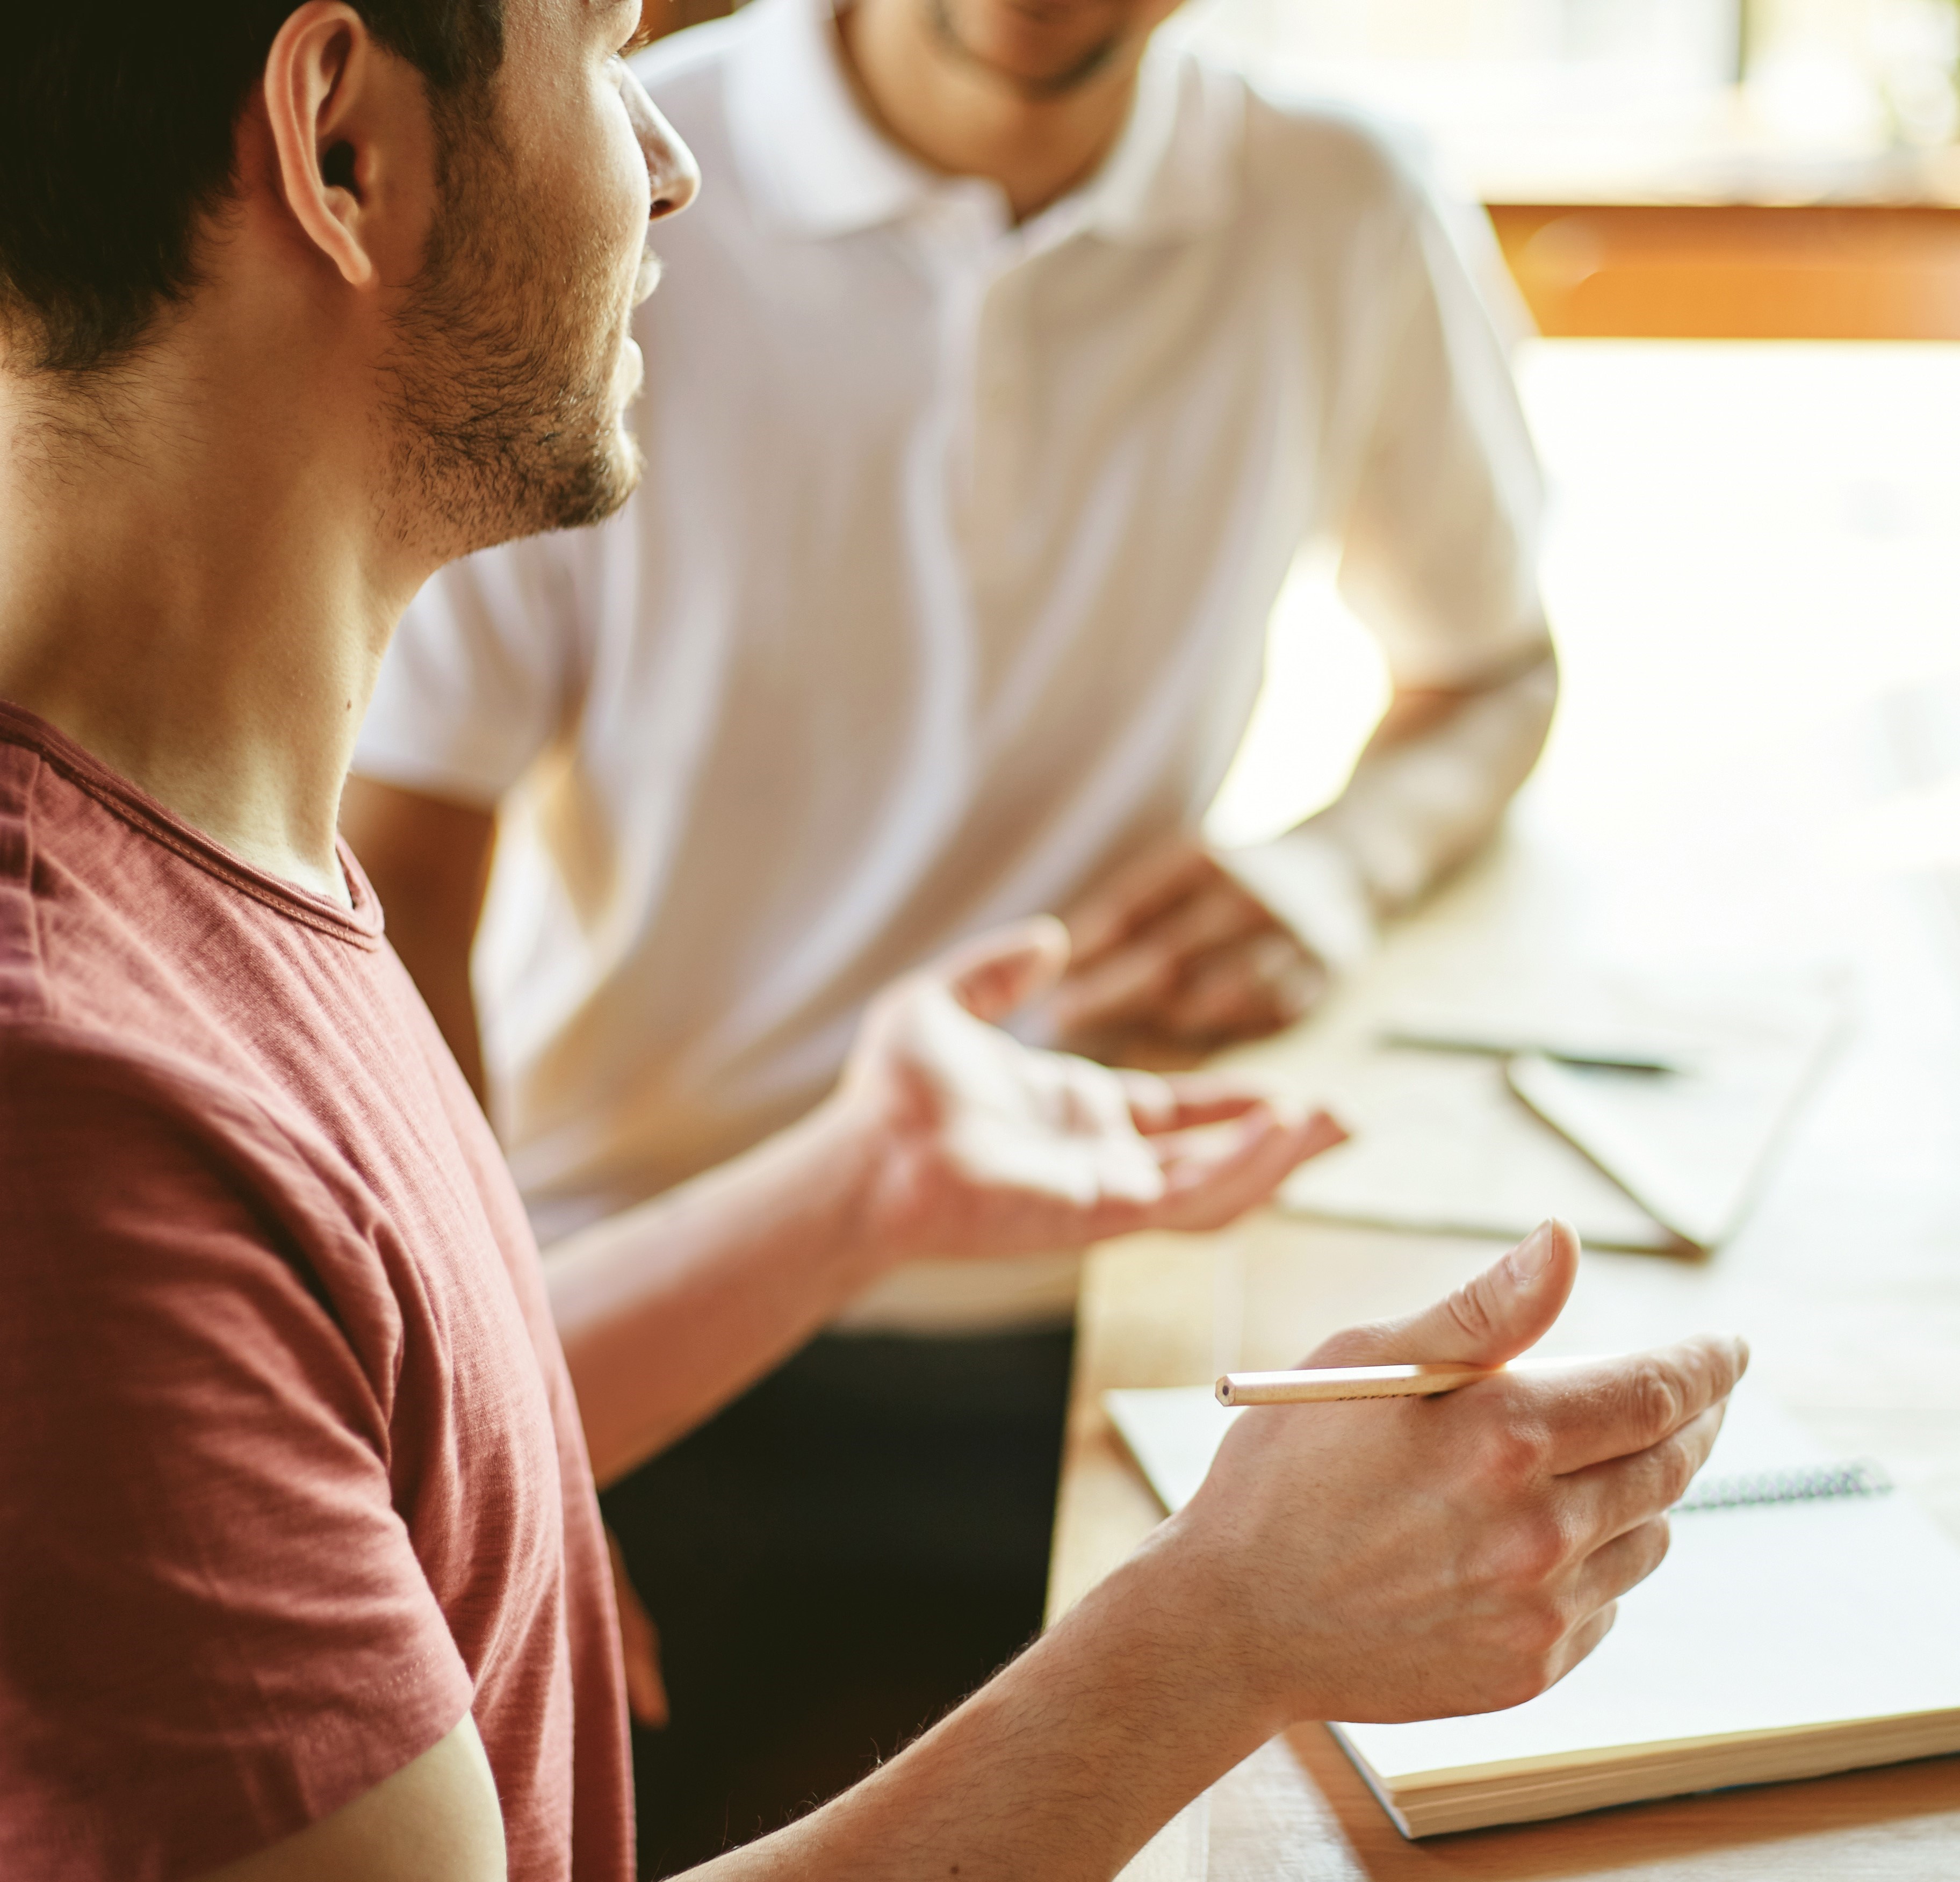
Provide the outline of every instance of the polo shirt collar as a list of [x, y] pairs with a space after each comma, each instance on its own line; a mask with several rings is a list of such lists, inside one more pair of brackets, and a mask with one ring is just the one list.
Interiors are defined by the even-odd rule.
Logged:
[[[842, 65], [831, 0], [752, 0], [728, 68], [727, 110], [737, 158], [756, 199], [792, 231], [817, 240], [899, 221], [950, 195], [990, 186], [938, 175], [891, 145], [865, 117]], [[1088, 229], [1117, 242], [1146, 243], [1201, 231], [1229, 214], [1237, 186], [1242, 114], [1242, 84], [1206, 69], [1160, 37], [1143, 61], [1134, 104], [1118, 143], [1094, 177], [1027, 224], [1026, 234]]]
[[740, 17], [744, 30], [730, 59], [727, 96], [736, 153], [752, 190], [779, 221], [797, 233], [817, 238], [838, 236], [898, 220], [931, 195], [938, 179], [887, 141], [864, 117], [842, 68], [829, 0], [753, 0]]
[[1235, 75], [1208, 68], [1160, 29], [1141, 65], [1134, 102], [1123, 132], [1099, 171], [1071, 199], [1080, 201], [1087, 225], [1110, 240], [1142, 244], [1195, 235], [1227, 220], [1234, 207], [1239, 184], [1245, 97], [1243, 81]]

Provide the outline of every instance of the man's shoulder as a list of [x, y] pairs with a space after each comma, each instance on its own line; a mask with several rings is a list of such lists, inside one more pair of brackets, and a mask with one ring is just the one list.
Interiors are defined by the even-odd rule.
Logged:
[[46, 1012], [49, 997], [37, 917], [30, 839], [33, 793], [40, 765], [39, 755], [24, 743], [5, 736], [5, 727], [0, 724], [0, 1025], [11, 1016], [36, 1019]]
[[1214, 82], [1234, 83], [1241, 95], [1244, 127], [1244, 177], [1249, 200], [1255, 206], [1277, 211], [1293, 221], [1316, 225], [1408, 221], [1431, 194], [1420, 132], [1376, 111], [1264, 78], [1250, 78], [1233, 68], [1200, 58], [1197, 62]]
[[[40, 1195], [65, 1188], [69, 1204], [84, 1209], [104, 1199], [112, 1171], [148, 1162], [214, 1175], [262, 1194], [269, 1185], [286, 1189], [300, 1180], [310, 1196], [320, 1186], [294, 1145], [291, 1124], [243, 1067], [205, 1063], [135, 1031], [103, 1022], [98, 1016], [0, 1013], [0, 1190], [30, 1186]], [[64, 1185], [52, 1179], [64, 1168], [79, 1179]]]
[[332, 1270], [364, 1260], [358, 1239], [343, 1231], [345, 1197], [322, 1184], [320, 1159], [305, 1157], [248, 1087], [148, 1044], [85, 1022], [0, 1019], [0, 1214], [10, 1229], [0, 1239], [0, 1280], [11, 1301], [92, 1315], [158, 1311], [167, 1321], [175, 1292], [219, 1288], [227, 1299], [283, 1314], [303, 1271]]

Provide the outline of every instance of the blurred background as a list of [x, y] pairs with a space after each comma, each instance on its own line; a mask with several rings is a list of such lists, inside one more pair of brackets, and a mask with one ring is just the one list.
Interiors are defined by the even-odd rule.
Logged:
[[[1735, 832], [1722, 864], [1810, 879], [1825, 916], [1881, 874], [1933, 904], [1960, 968], [1960, 0], [1193, 0], [1166, 30], [1201, 40], [1278, 89], [1349, 99], [1398, 125], [1459, 199], [1488, 215], [1492, 290], [1516, 326], [1518, 376], [1554, 494], [1545, 580], [1566, 683], [1554, 742], [1518, 815], [1601, 843], [1662, 828], [1721, 770], [1782, 777], [1758, 829]], [[1335, 795], [1387, 696], [1379, 656], [1309, 552], [1275, 609], [1262, 707], [1209, 820], [1215, 839], [1243, 843], [1281, 831]], [[644, 30], [654, 37], [728, 10], [723, 0], [648, 0]]]
[[[1354, 100], [1400, 122], [1427, 144], [1445, 181], [1462, 198], [1484, 204], [1538, 329], [1547, 335], [1960, 339], [1960, 0], [1192, 0], [1171, 29], [1204, 41], [1277, 86]], [[654, 37], [730, 10], [724, 0], [646, 0], [643, 30]]]
[[[1694, 971], [1852, 964], [1865, 1041], [1815, 1111], [1793, 1178], [1704, 1285], [1739, 1287], [1766, 1376], [1797, 1392], [1846, 1455], [1876, 1448], [1942, 1510], [1960, 1509], [1960, 1408], [1884, 1353], [1869, 1305], [1888, 1285], [1911, 1304], [1883, 1337], [1960, 1340], [1951, 1296], [1952, 1133], [1960, 1035], [1960, 0], [1194, 0], [1170, 24], [1278, 91], [1347, 100], [1395, 124], [1465, 208], [1462, 239], [1481, 253], [1551, 493], [1543, 582], [1564, 679], [1551, 741], [1491, 860], [1519, 958], [1548, 946], [1590, 965]], [[1276, 836], [1338, 796], [1389, 696], [1375, 641], [1341, 606], [1326, 556], [1303, 550], [1271, 618], [1264, 691], [1207, 824], [1229, 846]], [[1619, 1270], [1598, 1350], [1678, 1323], [1700, 1273], [1636, 1257]], [[658, 35], [727, 10], [723, 0], [648, 0], [646, 30]], [[1868, 1252], [1875, 1197], [1910, 1275], [1879, 1283]], [[1792, 1252], [1837, 1235], [1847, 1264], [1792, 1280]], [[1112, 1362], [1106, 1383], [1190, 1382]], [[1111, 1308], [1110, 1353], [1137, 1327]]]

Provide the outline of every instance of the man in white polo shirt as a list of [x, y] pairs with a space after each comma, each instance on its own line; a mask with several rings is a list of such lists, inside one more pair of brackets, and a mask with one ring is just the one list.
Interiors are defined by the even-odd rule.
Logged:
[[[345, 820], [389, 911], [390, 930], [466, 1067], [476, 1070], [545, 1241], [733, 1156], [805, 1111], [834, 1079], [867, 996], [963, 936], [1039, 909], [1069, 918], [1077, 964], [1036, 1026], [1092, 1050], [1160, 1057], [1269, 1029], [1299, 1014], [1391, 914], [1486, 837], [1540, 749], [1556, 686], [1533, 571], [1538, 478], [1500, 345], [1439, 209], [1380, 139], [1340, 113], [1281, 104], [1151, 37], [1168, 0], [862, 0], [837, 19], [823, 0], [760, 0], [644, 54], [639, 75], [700, 159], [698, 208], [663, 237], [667, 281], [638, 317], [648, 476], [627, 512], [603, 529], [517, 544], [460, 563], [429, 585], [402, 626], [363, 736]], [[862, 1664], [872, 1635], [902, 1639], [907, 1601], [959, 1595], [976, 1638], [893, 1705], [928, 1711], [1035, 1625], [1058, 1439], [1074, 1261], [1057, 1257], [900, 1274], [803, 1357], [612, 1497], [608, 1508], [668, 1639], [676, 1724], [640, 1773], [671, 1839], [681, 1791], [738, 1832], [770, 1807], [741, 1791], [711, 1721], [752, 1735], [804, 1702], [772, 1674], [806, 1648]], [[1338, 550], [1345, 594], [1386, 650], [1396, 702], [1342, 800], [1276, 844], [1220, 857], [1197, 834], [1251, 711], [1270, 609], [1297, 549], [1318, 539]]]

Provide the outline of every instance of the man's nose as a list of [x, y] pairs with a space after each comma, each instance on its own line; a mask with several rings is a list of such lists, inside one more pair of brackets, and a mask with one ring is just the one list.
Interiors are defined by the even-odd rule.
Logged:
[[639, 82], [629, 72], [624, 84], [624, 96], [647, 163], [651, 186], [651, 220], [658, 221], [679, 213], [694, 199], [701, 183], [698, 168], [690, 150], [658, 110]]

